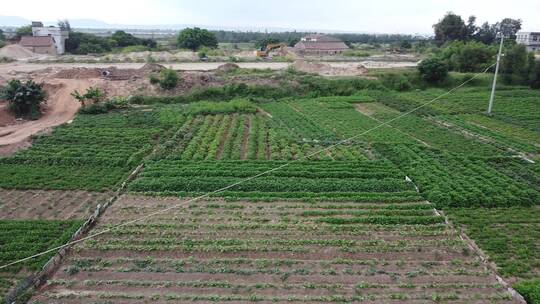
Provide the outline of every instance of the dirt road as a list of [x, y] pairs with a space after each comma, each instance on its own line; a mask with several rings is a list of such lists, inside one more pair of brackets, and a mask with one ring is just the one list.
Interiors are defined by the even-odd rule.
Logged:
[[75, 90], [83, 91], [99, 80], [64, 80], [54, 79], [47, 82], [47, 91], [49, 92], [48, 101], [44, 115], [38, 120], [18, 123], [4, 127], [0, 127], [0, 146], [16, 144], [24, 141], [29, 137], [43, 130], [68, 122], [75, 114], [81, 105], [73, 100], [73, 97], [69, 94]]

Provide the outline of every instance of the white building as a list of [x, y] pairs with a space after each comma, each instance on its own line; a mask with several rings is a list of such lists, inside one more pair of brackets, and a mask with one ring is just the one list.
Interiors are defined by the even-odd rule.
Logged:
[[528, 51], [540, 51], [540, 32], [518, 32], [516, 35], [516, 42], [519, 44], [525, 45]]
[[65, 54], [65, 41], [69, 36], [69, 32], [61, 29], [62, 28], [52, 26], [46, 27], [43, 26], [42, 22], [32, 22], [32, 35], [35, 37], [46, 37], [48, 36], [53, 38], [57, 54]]

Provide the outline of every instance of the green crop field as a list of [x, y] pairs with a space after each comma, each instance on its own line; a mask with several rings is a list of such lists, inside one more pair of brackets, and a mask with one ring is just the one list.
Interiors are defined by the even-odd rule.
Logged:
[[[0, 193], [5, 193], [0, 225], [17, 228], [20, 233], [2, 234], [0, 254], [2, 263], [62, 242], [96, 204], [74, 203], [89, 197], [109, 197], [139, 164], [143, 169], [128, 182], [124, 193], [105, 211], [92, 233], [156, 212], [153, 217], [127, 225], [76, 245], [58, 270], [32, 297], [34, 303], [306, 302], [431, 303], [517, 303], [496, 279], [495, 273], [459, 235], [461, 231], [474, 240], [496, 267], [496, 272], [522, 292], [534, 296], [540, 272], [539, 241], [540, 166], [540, 92], [520, 87], [503, 87], [498, 94], [493, 117], [484, 114], [489, 88], [465, 87], [406, 116], [399, 116], [445, 92], [440, 88], [402, 92], [363, 89], [351, 95], [310, 98], [259, 99], [134, 106], [96, 115], [78, 115], [75, 120], [33, 140], [32, 147], [0, 160]], [[6, 292], [20, 276], [40, 269], [47, 256], [1, 274], [0, 291]], [[63, 204], [75, 210], [49, 213], [47, 205], [60, 209]], [[187, 199], [224, 189], [201, 200], [187, 203]], [[40, 237], [28, 249], [21, 245]], [[57, 217], [71, 218], [73, 222], [58, 221]], [[24, 212], [25, 201], [34, 211]], [[31, 218], [34, 212], [48, 220]], [[449, 216], [450, 226], [438, 210]], [[160, 214], [164, 208], [177, 207]]]

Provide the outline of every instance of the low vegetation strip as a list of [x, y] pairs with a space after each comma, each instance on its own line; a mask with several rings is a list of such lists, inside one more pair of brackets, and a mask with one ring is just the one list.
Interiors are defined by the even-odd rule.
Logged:
[[[227, 193], [221, 195], [244, 193], [245, 197], [253, 196], [255, 199], [260, 195], [278, 198], [300, 198], [304, 195], [309, 198], [311, 194], [318, 193], [323, 196], [332, 196], [341, 197], [356, 193], [357, 197], [364, 193], [371, 193], [376, 197], [384, 200], [384, 195], [399, 195], [405, 193], [414, 193], [414, 184], [405, 181], [403, 174], [387, 162], [342, 162], [336, 163], [330, 162], [296, 162], [280, 170], [274, 171], [264, 176], [245, 182], [227, 190]], [[192, 193], [210, 192], [238, 182], [244, 179], [284, 164], [284, 162], [249, 162], [199, 162], [193, 163], [182, 161], [167, 161], [162, 160], [147, 162], [145, 169], [129, 187], [130, 191], [188, 195]]]

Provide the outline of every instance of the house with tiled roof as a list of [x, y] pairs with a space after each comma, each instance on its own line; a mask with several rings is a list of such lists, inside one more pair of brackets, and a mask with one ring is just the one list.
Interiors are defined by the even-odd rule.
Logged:
[[344, 42], [337, 38], [325, 35], [317, 34], [313, 34], [302, 38], [294, 47], [295, 52], [302, 55], [332, 55], [339, 54], [350, 48], [344, 43]]
[[20, 45], [36, 53], [40, 54], [57, 55], [64, 54], [65, 50], [65, 42], [69, 35], [68, 31], [59, 27], [49, 26], [44, 26], [42, 22], [37, 21], [33, 21], [31, 26], [32, 30], [32, 36], [27, 36], [21, 37]]
[[23, 36], [20, 41], [20, 45], [30, 50], [35, 53], [40, 54], [57, 55], [57, 51], [54, 39], [52, 36]]

